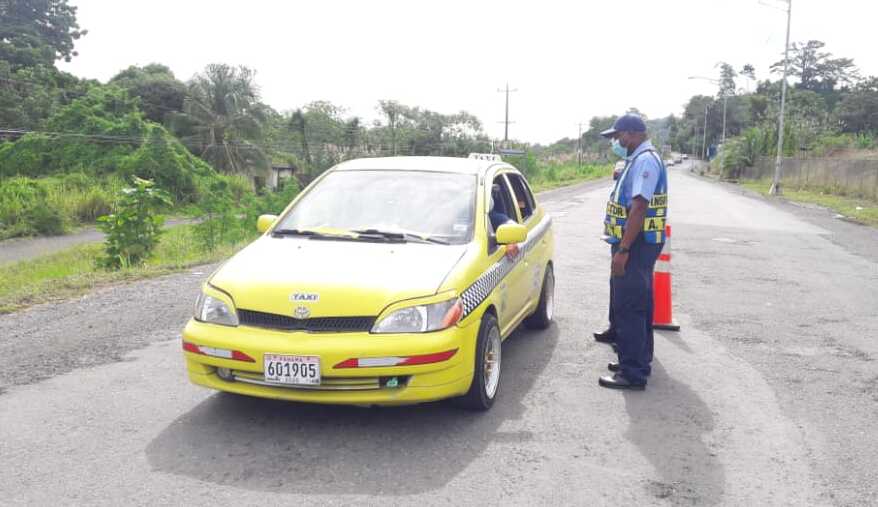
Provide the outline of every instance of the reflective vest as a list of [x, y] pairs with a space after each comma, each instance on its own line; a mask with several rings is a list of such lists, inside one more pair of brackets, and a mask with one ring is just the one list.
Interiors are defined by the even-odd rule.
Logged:
[[665, 226], [667, 214], [667, 176], [666, 169], [661, 159], [656, 154], [654, 150], [648, 149], [638, 154], [627, 163], [622, 173], [619, 177], [607, 203], [606, 214], [604, 222], [605, 228], [605, 240], [612, 244], [620, 242], [623, 235], [628, 214], [628, 209], [620, 203], [622, 187], [630, 169], [633, 165], [636, 159], [645, 153], [650, 152], [657, 160], [661, 169], [655, 190], [646, 212], [644, 219], [642, 231], [645, 241], [649, 243], [658, 244], [663, 243], [665, 239]]

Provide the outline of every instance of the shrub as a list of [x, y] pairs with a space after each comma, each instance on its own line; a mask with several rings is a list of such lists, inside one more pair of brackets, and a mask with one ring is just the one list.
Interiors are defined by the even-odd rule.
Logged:
[[195, 208], [195, 213], [202, 220], [195, 227], [195, 235], [204, 249], [208, 251], [214, 251], [217, 247], [226, 242], [232, 229], [238, 226], [233, 209], [234, 202], [229, 183], [226, 179], [219, 179], [211, 184], [209, 188]]
[[69, 224], [63, 211], [57, 203], [48, 201], [49, 191], [49, 185], [45, 182], [27, 178], [17, 177], [4, 180], [0, 188], [0, 236], [8, 237], [38, 234], [62, 234]]
[[80, 194], [74, 206], [72, 216], [82, 223], [93, 222], [100, 216], [107, 215], [112, 211], [114, 198], [109, 191], [99, 187], [94, 187], [83, 194]]
[[133, 181], [134, 187], [123, 189], [115, 213], [98, 218], [98, 226], [107, 236], [105, 243], [105, 255], [99, 259], [98, 264], [108, 269], [116, 269], [141, 264], [150, 254], [157, 244], [164, 222], [164, 217], [156, 213], [163, 207], [171, 204], [171, 196], [166, 192], [155, 187], [152, 181], [134, 177]]
[[854, 145], [854, 140], [851, 135], [845, 134], [825, 134], [816, 140], [813, 150], [815, 156], [829, 156], [836, 152], [850, 148]]
[[858, 134], [855, 140], [855, 144], [858, 149], [871, 149], [876, 146], [876, 140], [873, 136], [866, 134]]
[[36, 207], [31, 210], [29, 219], [35, 233], [42, 235], [58, 235], [63, 234], [66, 230], [66, 220], [61, 210], [56, 207], [45, 205]]

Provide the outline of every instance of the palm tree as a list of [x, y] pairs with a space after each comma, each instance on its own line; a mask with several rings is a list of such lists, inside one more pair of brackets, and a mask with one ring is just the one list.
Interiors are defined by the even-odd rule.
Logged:
[[263, 150], [251, 142], [261, 139], [265, 120], [264, 105], [260, 103], [258, 89], [254, 82], [255, 72], [245, 66], [234, 67], [224, 64], [210, 64], [188, 83], [188, 95], [184, 102], [184, 115], [196, 132], [194, 145], [199, 156], [221, 171], [229, 173], [252, 173], [256, 170], [267, 168], [268, 160]]

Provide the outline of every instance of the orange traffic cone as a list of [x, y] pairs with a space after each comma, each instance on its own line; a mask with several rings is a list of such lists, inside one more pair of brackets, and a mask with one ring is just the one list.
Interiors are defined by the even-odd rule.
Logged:
[[654, 307], [653, 328], [667, 330], [678, 331], [681, 327], [673, 320], [672, 311], [672, 288], [670, 264], [671, 264], [671, 230], [670, 225], [666, 225], [665, 233], [666, 237], [659, 257], [654, 270]]

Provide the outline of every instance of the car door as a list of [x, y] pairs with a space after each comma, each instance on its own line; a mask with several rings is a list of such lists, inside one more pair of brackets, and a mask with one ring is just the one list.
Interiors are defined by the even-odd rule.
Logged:
[[516, 296], [518, 300], [516, 304], [522, 311], [531, 309], [538, 303], [546, 261], [546, 245], [548, 240], [543, 232], [545, 216], [542, 210], [538, 209], [532, 193], [524, 177], [514, 172], [505, 174], [517, 205], [517, 210], [521, 221], [528, 229], [528, 238], [527, 247], [523, 251], [521, 262], [521, 277]]
[[[513, 257], [503, 255], [507, 248], [503, 246], [497, 246], [496, 251], [501, 253], [497, 261], [508, 265], [508, 271], [498, 287], [500, 304], [498, 310], [500, 328], [504, 335], [519, 321], [522, 316], [526, 299], [522, 297], [522, 292], [527, 290], [527, 281], [524, 263], [524, 243], [518, 245], [519, 253]], [[508, 170], [503, 170], [495, 175], [492, 182], [494, 188], [499, 188], [503, 194], [499, 196], [497, 207], [502, 205], [502, 211], [512, 221], [519, 224], [523, 223], [512, 188], [507, 178]]]

